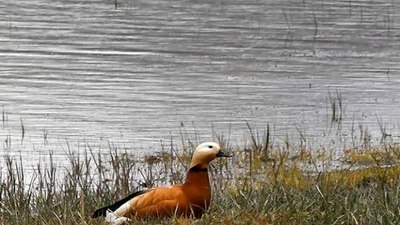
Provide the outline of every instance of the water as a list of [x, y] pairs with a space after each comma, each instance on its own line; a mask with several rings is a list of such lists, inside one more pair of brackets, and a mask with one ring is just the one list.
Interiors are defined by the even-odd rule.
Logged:
[[[81, 0], [67, 1], [43, 0], [28, 0], [0, 1], [0, 105], [4, 114], [0, 136], [3, 153], [21, 157], [33, 165], [53, 152], [56, 161], [66, 160], [67, 145], [73, 146], [72, 151], [81, 151], [86, 144], [98, 149], [108, 149], [109, 143], [139, 154], [160, 150], [160, 142], [180, 143], [181, 135], [200, 141], [215, 139], [214, 132], [226, 136], [232, 145], [241, 145], [247, 141], [249, 135], [245, 120], [256, 129], [262, 130], [271, 125], [275, 141], [279, 142], [287, 136], [298, 141], [300, 132], [305, 135], [310, 145], [323, 146], [352, 145], [352, 136], [360, 135], [351, 131], [351, 127], [367, 129], [377, 142], [384, 127], [393, 141], [398, 141], [400, 126], [400, 53], [399, 48], [400, 3], [393, 1], [322, 1], [266, 0], [234, 1], [158, 0], [154, 1], [128, 0], [120, 1]], [[340, 93], [344, 110], [341, 124], [331, 124], [331, 112], [329, 96], [336, 98], [336, 92]]]

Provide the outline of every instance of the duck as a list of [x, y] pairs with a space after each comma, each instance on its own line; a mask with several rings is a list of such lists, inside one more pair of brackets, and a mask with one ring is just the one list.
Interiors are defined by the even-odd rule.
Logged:
[[214, 142], [204, 142], [197, 146], [193, 153], [189, 169], [184, 183], [175, 185], [158, 187], [145, 190], [137, 191], [122, 199], [117, 201], [111, 205], [100, 208], [94, 211], [92, 218], [104, 217], [109, 224], [116, 225], [128, 223], [132, 217], [143, 219], [149, 217], [155, 217], [162, 218], [176, 216], [191, 217], [200, 218], [210, 205], [212, 193], [208, 173], [208, 167], [210, 162], [217, 158], [224, 157], [233, 157], [223, 151], [218, 143]]

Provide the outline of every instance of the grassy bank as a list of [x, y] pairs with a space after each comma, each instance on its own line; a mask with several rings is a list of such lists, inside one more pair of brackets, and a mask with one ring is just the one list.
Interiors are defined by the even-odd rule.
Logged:
[[[178, 218], [163, 220], [153, 219], [145, 221], [132, 221], [141, 224], [365, 224], [400, 224], [400, 173], [399, 160], [400, 146], [395, 144], [377, 146], [364, 149], [347, 149], [340, 159], [342, 167], [334, 170], [327, 170], [320, 166], [321, 162], [328, 164], [335, 160], [325, 151], [309, 151], [301, 147], [289, 150], [289, 146], [277, 146], [270, 143], [268, 135], [260, 141], [254, 138], [250, 144], [243, 148], [228, 148], [235, 154], [232, 159], [215, 161], [210, 170], [214, 192], [212, 204], [208, 212], [199, 220]], [[67, 166], [62, 169], [55, 164], [49, 155], [50, 166], [38, 165], [34, 170], [32, 179], [27, 180], [24, 164], [17, 159], [5, 157], [6, 165], [1, 175], [0, 198], [0, 224], [105, 224], [103, 220], [91, 220], [90, 215], [93, 210], [124, 196], [135, 190], [165, 184], [178, 183], [184, 180], [191, 153], [195, 146], [192, 142], [178, 150], [173, 147], [165, 147], [157, 154], [140, 158], [130, 154], [128, 150], [121, 151], [112, 146], [107, 154], [101, 154], [88, 148], [85, 154], [79, 155], [69, 154]]]

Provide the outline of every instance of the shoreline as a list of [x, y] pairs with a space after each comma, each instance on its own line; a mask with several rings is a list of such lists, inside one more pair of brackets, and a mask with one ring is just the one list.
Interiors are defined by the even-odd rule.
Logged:
[[[290, 144], [282, 146], [267, 142], [268, 138], [264, 136], [261, 143], [253, 136], [253, 142], [244, 148], [228, 148], [234, 155], [233, 159], [215, 161], [210, 168], [210, 178], [213, 190], [213, 202], [209, 211], [199, 220], [176, 218], [166, 220], [134, 221], [143, 224], [159, 223], [164, 224], [202, 224], [215, 223], [222, 219], [216, 215], [223, 215], [224, 224], [247, 224], [251, 221], [246, 216], [242, 218], [239, 214], [250, 213], [256, 218], [251, 224], [282, 224], [293, 219], [300, 224], [306, 224], [312, 219], [316, 222], [331, 221], [345, 221], [354, 225], [356, 220], [365, 222], [360, 224], [370, 224], [371, 217], [364, 218], [366, 211], [381, 214], [388, 213], [382, 210], [387, 202], [382, 202], [382, 194], [396, 193], [400, 178], [400, 145], [395, 143], [369, 147], [365, 149], [348, 149], [341, 159], [342, 168], [334, 170], [325, 170], [316, 163], [322, 161], [326, 165], [337, 159], [325, 151], [310, 151], [300, 148], [290, 152], [286, 149]], [[89, 217], [92, 210], [127, 195], [135, 190], [183, 182], [194, 144], [188, 141], [185, 149], [169, 148], [158, 154], [148, 155], [139, 159], [126, 151], [110, 150], [109, 155], [104, 155], [94, 150], [86, 152], [83, 157], [71, 154], [68, 158], [68, 166], [61, 172], [54, 161], [48, 168], [38, 165], [32, 180], [26, 179], [23, 161], [18, 164], [10, 158], [5, 157], [6, 165], [6, 174], [2, 170], [0, 192], [0, 224], [104, 224], [103, 220], [93, 220]], [[352, 199], [352, 207], [368, 207], [362, 210], [352, 211], [342, 211], [343, 198]], [[397, 221], [400, 217], [399, 211], [393, 211], [388, 221]], [[353, 198], [362, 192], [370, 198]], [[314, 171], [306, 171], [304, 165], [314, 166]], [[223, 140], [219, 140], [222, 146], [227, 145]], [[330, 206], [322, 209], [320, 204]], [[399, 195], [390, 197], [398, 200]], [[304, 207], [305, 202], [312, 205]], [[60, 172], [65, 176], [59, 177]]]

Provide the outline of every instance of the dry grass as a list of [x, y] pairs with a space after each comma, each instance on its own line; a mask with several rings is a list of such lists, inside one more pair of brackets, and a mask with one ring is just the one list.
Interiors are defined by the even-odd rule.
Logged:
[[[234, 158], [226, 160], [217, 160], [210, 168], [214, 193], [211, 208], [200, 220], [177, 218], [160, 220], [132, 221], [138, 224], [359, 224], [400, 224], [400, 178], [399, 156], [400, 146], [395, 144], [370, 147], [366, 150], [358, 149], [346, 150], [342, 160], [342, 168], [337, 170], [318, 170], [317, 162], [334, 160], [324, 153], [313, 153], [302, 147], [289, 151], [290, 142], [281, 147], [270, 143], [269, 132], [259, 141], [250, 128], [252, 134], [251, 143], [245, 148], [228, 149], [234, 153]], [[19, 159], [5, 157], [6, 167], [0, 178], [0, 224], [105, 224], [103, 220], [91, 219], [90, 214], [94, 209], [112, 202], [135, 190], [159, 185], [183, 182], [194, 144], [187, 144], [185, 149], [163, 149], [159, 154], [148, 156], [138, 159], [126, 150], [121, 152], [112, 146], [106, 156], [89, 148], [83, 155], [74, 155], [71, 150], [68, 156], [69, 163], [63, 171], [57, 167], [49, 156], [50, 166], [37, 165], [32, 180], [27, 180], [23, 164]], [[304, 168], [316, 168], [312, 170]]]

